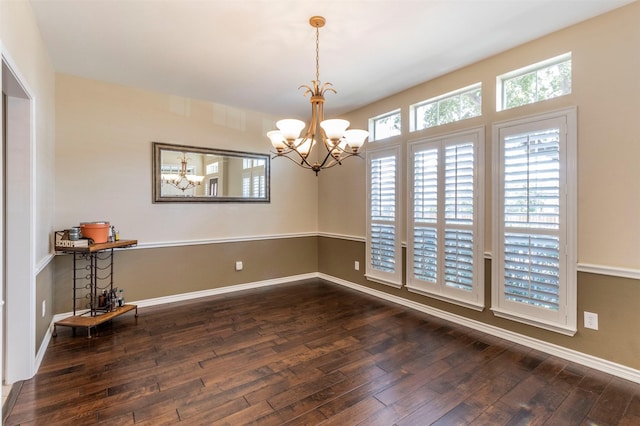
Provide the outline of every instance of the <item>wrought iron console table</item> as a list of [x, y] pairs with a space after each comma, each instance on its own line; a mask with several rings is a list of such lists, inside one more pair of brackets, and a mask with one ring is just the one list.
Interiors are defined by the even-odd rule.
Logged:
[[[111, 294], [113, 290], [114, 249], [130, 247], [137, 244], [137, 240], [119, 240], [112, 242], [92, 244], [86, 247], [66, 247], [56, 246], [56, 251], [73, 254], [73, 315], [54, 323], [53, 337], [57, 337], [57, 326], [63, 326], [72, 327], [74, 334], [77, 327], [87, 327], [88, 338], [91, 338], [91, 329], [101, 324], [130, 311], [135, 310], [135, 317], [138, 317], [137, 304], [124, 304], [120, 306], [116, 306], [113, 301], [108, 302], [101, 297], [103, 291]], [[87, 271], [83, 275], [82, 271]]]

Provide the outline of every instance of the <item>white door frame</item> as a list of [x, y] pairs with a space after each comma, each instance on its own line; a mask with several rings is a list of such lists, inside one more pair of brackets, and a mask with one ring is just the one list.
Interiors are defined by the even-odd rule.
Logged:
[[7, 95], [6, 112], [6, 128], [2, 129], [4, 136], [2, 169], [6, 168], [0, 176], [4, 196], [0, 198], [0, 223], [4, 224], [1, 230], [5, 244], [0, 244], [0, 258], [4, 259], [0, 264], [0, 276], [3, 280], [5, 293], [0, 293], [4, 302], [6, 323], [0, 329], [0, 333], [5, 333], [0, 341], [7, 345], [1, 351], [4, 357], [3, 383], [9, 384], [32, 377], [35, 373], [35, 283], [35, 178], [35, 99], [13, 62], [7, 55], [4, 47], [0, 46], [2, 69], [2, 92]]

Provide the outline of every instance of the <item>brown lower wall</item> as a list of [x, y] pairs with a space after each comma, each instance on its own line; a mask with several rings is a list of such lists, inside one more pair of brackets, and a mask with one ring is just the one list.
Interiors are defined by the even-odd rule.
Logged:
[[[640, 284], [638, 280], [587, 273], [578, 273], [578, 332], [571, 337], [530, 326], [494, 316], [490, 309], [491, 303], [491, 260], [485, 259], [485, 309], [480, 312], [410, 292], [404, 287], [400, 289], [368, 281], [365, 277], [365, 242], [326, 237], [318, 237], [319, 272], [396, 296], [494, 326], [630, 367], [636, 369], [640, 369], [640, 334], [638, 330], [640, 323], [640, 310], [637, 306], [640, 299]], [[598, 313], [599, 331], [583, 328], [583, 311]], [[360, 270], [356, 271], [353, 264], [356, 260], [360, 262]], [[406, 254], [403, 249], [403, 265]], [[404, 273], [402, 282], [406, 282]]]
[[[133, 248], [117, 251], [114, 256], [114, 286], [124, 289], [126, 301], [143, 300], [194, 292], [303, 274], [314, 273], [318, 271], [317, 237], [301, 237], [238, 242], [194, 245], [157, 248]], [[55, 258], [55, 278], [54, 313], [64, 313], [72, 311], [72, 255], [60, 255]], [[243, 261], [243, 271], [235, 271], [235, 261]]]
[[[45, 338], [46, 334], [49, 330], [49, 326], [53, 317], [53, 300], [54, 278], [55, 267], [53, 262], [49, 262], [38, 274], [36, 278], [36, 288], [35, 325], [36, 329], [35, 338], [35, 346], [36, 354], [40, 349], [40, 347]], [[42, 309], [44, 302], [44, 316]]]
[[[630, 367], [640, 369], [640, 310], [636, 306], [640, 296], [640, 284], [637, 280], [586, 273], [578, 273], [578, 331], [574, 337], [570, 337], [494, 316], [489, 308], [491, 303], [491, 260], [485, 259], [485, 309], [480, 312], [409, 292], [405, 287], [398, 289], [368, 281], [365, 277], [365, 242], [326, 237], [305, 237], [145, 249], [126, 249], [116, 253], [114, 267], [114, 285], [125, 289], [125, 298], [130, 301], [149, 299], [317, 272], [338, 278], [484, 323]], [[71, 294], [72, 258], [68, 255], [56, 256], [53, 302], [53, 313], [66, 313], [72, 309]], [[599, 315], [599, 331], [583, 328], [583, 314], [585, 310]], [[236, 260], [244, 261], [244, 270], [239, 272], [234, 270]], [[354, 270], [354, 261], [360, 262], [360, 270]]]

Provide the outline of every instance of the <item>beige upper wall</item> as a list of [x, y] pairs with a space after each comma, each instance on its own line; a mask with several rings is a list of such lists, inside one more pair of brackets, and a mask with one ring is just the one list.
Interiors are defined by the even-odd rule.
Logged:
[[35, 190], [35, 260], [38, 265], [47, 259], [51, 252], [50, 236], [53, 229], [54, 189], [54, 147], [55, 115], [54, 104], [55, 88], [54, 71], [44, 45], [29, 2], [25, 1], [0, 1], [0, 35], [2, 54], [22, 82], [32, 98], [34, 107], [34, 134], [35, 162], [34, 166], [35, 174], [33, 186]]
[[[640, 269], [640, 228], [638, 224], [640, 216], [640, 168], [637, 163], [640, 156], [640, 39], [640, 3], [635, 3], [542, 38], [408, 90], [353, 112], [349, 116], [353, 127], [366, 126], [369, 118], [401, 107], [403, 135], [385, 142], [365, 144], [372, 147], [387, 143], [402, 143], [405, 159], [407, 141], [482, 125], [486, 126], [486, 149], [485, 160], [486, 182], [485, 249], [491, 253], [491, 183], [491, 127], [492, 123], [570, 106], [578, 106], [578, 261], [583, 264]], [[536, 104], [496, 113], [496, 76], [566, 52], [572, 52], [573, 74], [572, 94]], [[363, 163], [320, 174], [320, 232], [365, 237], [365, 169]], [[483, 92], [483, 116], [419, 132], [409, 133], [409, 105], [481, 81]], [[404, 160], [402, 176], [407, 176]], [[346, 186], [348, 191], [335, 191]]]
[[119, 229], [122, 238], [135, 238], [141, 243], [165, 243], [226, 238], [268, 236], [317, 232], [317, 181], [314, 175], [293, 165], [285, 159], [271, 160], [271, 203], [152, 203], [152, 141], [262, 153], [268, 153], [271, 145], [265, 135], [273, 126], [274, 117], [212, 103], [58, 74], [56, 78], [56, 210], [55, 223], [58, 229], [64, 229], [84, 221], [107, 220]]
[[[319, 174], [320, 192], [314, 175], [279, 159], [272, 161], [272, 205], [155, 205], [151, 204], [150, 140], [267, 152], [268, 144], [263, 132], [271, 128], [271, 117], [202, 102], [63, 76], [57, 78], [56, 113], [60, 115], [56, 131], [57, 147], [53, 153], [54, 112], [53, 99], [54, 88], [53, 73], [28, 2], [0, 2], [2, 45], [37, 96], [36, 117], [36, 203], [37, 229], [36, 260], [47, 256], [51, 231], [86, 220], [107, 219], [120, 226], [123, 236], [129, 235], [150, 242], [319, 231], [361, 237], [365, 236], [365, 162], [352, 158], [343, 165]], [[487, 172], [490, 168], [491, 122], [572, 105], [578, 106], [579, 158], [579, 262], [640, 269], [640, 260], [636, 255], [640, 246], [640, 227], [636, 226], [640, 200], [635, 189], [640, 169], [635, 165], [639, 149], [637, 116], [640, 109], [640, 86], [638, 82], [640, 34], [640, 4], [635, 3], [540, 39], [386, 99], [350, 114], [353, 128], [366, 126], [368, 118], [395, 108], [402, 107], [404, 135], [395, 141], [405, 145], [408, 140], [483, 124], [487, 125]], [[568, 51], [573, 53], [573, 94], [547, 102], [500, 113], [495, 112], [495, 75]], [[408, 134], [408, 105], [481, 80], [484, 94], [483, 117], [415, 134]], [[490, 252], [491, 180], [487, 173], [487, 207], [486, 248]], [[52, 164], [55, 153], [59, 170], [55, 174]], [[186, 223], [182, 219], [186, 212], [192, 219]], [[54, 197], [57, 210], [52, 220]]]

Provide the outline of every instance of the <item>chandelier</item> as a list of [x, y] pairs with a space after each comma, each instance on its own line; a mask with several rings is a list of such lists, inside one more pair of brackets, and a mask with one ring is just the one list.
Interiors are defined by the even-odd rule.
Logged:
[[[310, 25], [316, 29], [316, 79], [311, 82], [312, 86], [302, 85], [298, 89], [305, 88], [304, 96], [309, 95], [312, 108], [311, 120], [307, 129], [301, 137], [301, 132], [306, 125], [303, 121], [295, 119], [285, 119], [277, 121], [276, 126], [278, 130], [269, 131], [267, 135], [276, 151], [274, 157], [286, 157], [304, 168], [313, 170], [317, 175], [319, 171], [342, 163], [344, 159], [353, 156], [360, 156], [359, 151], [368, 136], [368, 131], [356, 129], [347, 130], [350, 124], [348, 120], [338, 119], [325, 120], [323, 108], [325, 100], [324, 95], [327, 92], [337, 93], [330, 82], [322, 84], [319, 79], [319, 28], [324, 26], [326, 22], [325, 18], [320, 16], [312, 16], [309, 21]], [[316, 142], [321, 142], [327, 153], [311, 155]]]
[[201, 184], [204, 179], [204, 176], [200, 176], [193, 174], [188, 174], [187, 165], [188, 160], [185, 152], [182, 157], [178, 157], [181, 163], [181, 167], [179, 173], [162, 173], [161, 178], [162, 184], [167, 183], [184, 192], [185, 191]]

